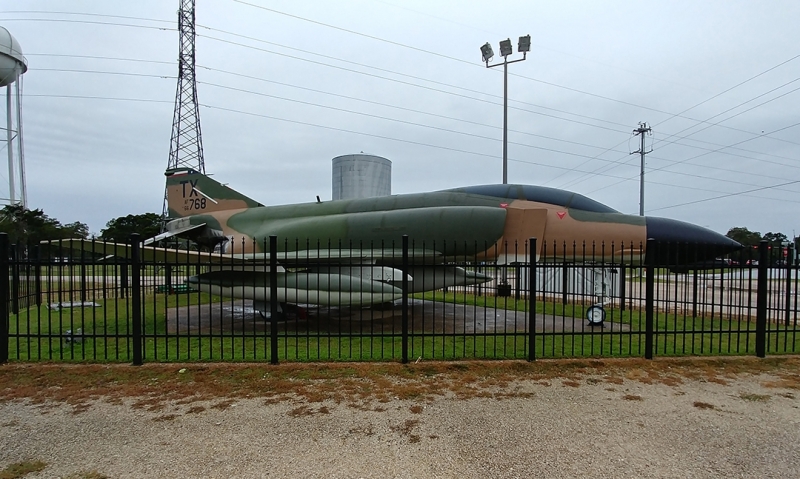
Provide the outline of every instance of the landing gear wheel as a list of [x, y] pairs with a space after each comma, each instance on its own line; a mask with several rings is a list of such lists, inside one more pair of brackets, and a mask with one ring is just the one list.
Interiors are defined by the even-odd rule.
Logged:
[[587, 309], [586, 317], [589, 322], [590, 326], [602, 326], [605, 319], [605, 311], [602, 305], [594, 305]]

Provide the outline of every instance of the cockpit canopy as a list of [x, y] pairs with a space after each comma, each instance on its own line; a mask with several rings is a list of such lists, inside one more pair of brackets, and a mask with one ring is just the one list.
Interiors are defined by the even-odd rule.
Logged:
[[508, 199], [516, 199], [560, 205], [564, 207], [599, 213], [620, 213], [617, 210], [577, 193], [559, 189], [540, 186], [526, 185], [480, 185], [451, 189], [445, 191], [459, 192]]

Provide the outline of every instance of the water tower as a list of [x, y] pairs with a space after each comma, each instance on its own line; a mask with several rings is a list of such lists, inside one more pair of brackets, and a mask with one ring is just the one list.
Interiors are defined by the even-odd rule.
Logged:
[[[9, 193], [8, 198], [2, 198], [2, 202], [6, 201], [10, 204], [20, 204], [23, 208], [27, 208], [27, 195], [25, 175], [21, 111], [21, 77], [27, 70], [27, 61], [23, 55], [19, 44], [6, 28], [0, 26], [0, 87], [6, 87], [6, 126], [5, 126], [8, 156], [8, 165]], [[16, 183], [19, 179], [20, 194], [17, 198]]]
[[391, 161], [385, 158], [373, 155], [360, 153], [362, 154], [355, 154], [338, 156], [332, 160], [332, 200], [362, 198], [391, 195]]

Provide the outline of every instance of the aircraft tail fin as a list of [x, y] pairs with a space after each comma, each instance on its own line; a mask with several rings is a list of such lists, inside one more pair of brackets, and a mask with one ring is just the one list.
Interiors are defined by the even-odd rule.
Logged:
[[175, 218], [218, 211], [239, 209], [263, 205], [201, 173], [190, 168], [182, 167], [165, 171], [168, 206], [168, 218]]

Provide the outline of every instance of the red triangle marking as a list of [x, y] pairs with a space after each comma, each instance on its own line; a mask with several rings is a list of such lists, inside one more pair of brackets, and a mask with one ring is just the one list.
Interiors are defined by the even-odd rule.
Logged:
[[508, 205], [508, 203], [500, 203], [500, 207], [502, 208], [506, 208]]
[[559, 219], [563, 219], [566, 215], [566, 212], [557, 212], [557, 217], [558, 215]]

